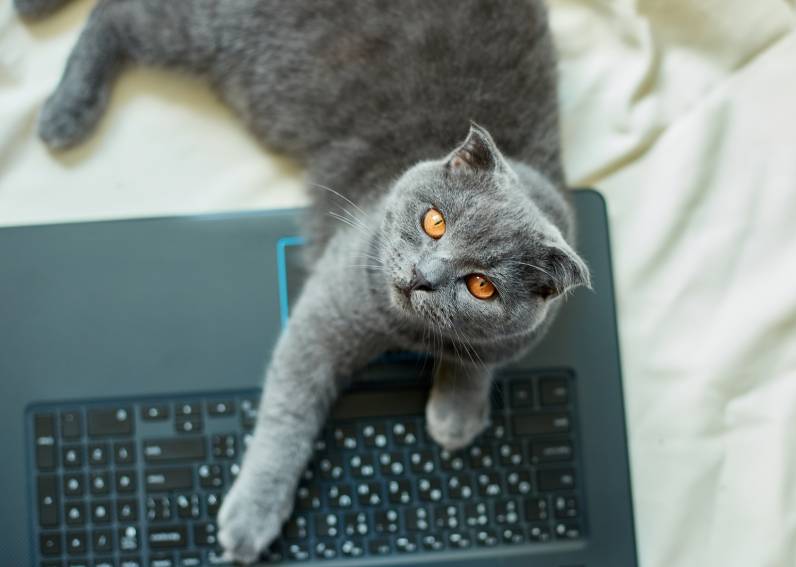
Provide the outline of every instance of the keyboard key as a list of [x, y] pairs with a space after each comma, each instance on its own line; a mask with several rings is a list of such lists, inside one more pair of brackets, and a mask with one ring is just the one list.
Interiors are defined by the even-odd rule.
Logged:
[[405, 529], [411, 532], [421, 532], [430, 530], [432, 520], [429, 508], [423, 507], [413, 507], [411, 508], [404, 508], [401, 510], [404, 520]]
[[433, 508], [433, 524], [438, 532], [450, 529], [456, 530], [460, 528], [463, 520], [458, 506], [454, 504], [445, 504], [443, 505], [438, 505]]
[[425, 449], [427, 450], [418, 450], [410, 452], [409, 456], [409, 460], [412, 471], [416, 474], [430, 474], [434, 472], [436, 467], [433, 454], [431, 450]]
[[356, 490], [358, 505], [364, 507], [379, 507], [383, 504], [382, 484], [379, 482], [361, 482], [356, 484], [355, 490]]
[[356, 427], [352, 424], [341, 424], [341, 425], [334, 427], [332, 431], [332, 438], [333, 436], [335, 446], [339, 449], [355, 450], [358, 446], [358, 440]]
[[145, 483], [147, 492], [156, 492], [176, 490], [188, 490], [193, 488], [193, 471], [191, 467], [181, 467], [179, 468], [147, 469], [145, 472]]
[[472, 539], [467, 531], [462, 531], [454, 530], [447, 533], [447, 539], [449, 547], [453, 549], [465, 549], [472, 546]]
[[404, 474], [406, 467], [404, 460], [403, 453], [398, 451], [394, 451], [392, 452], [383, 452], [378, 455], [379, 468], [382, 476], [400, 476]]
[[198, 519], [201, 515], [201, 501], [198, 494], [178, 494], [175, 499], [176, 508], [178, 517], [182, 519]]
[[220, 493], [208, 493], [205, 498], [206, 502], [207, 515], [212, 518], [216, 516], [221, 505], [222, 497]]
[[316, 541], [314, 548], [315, 557], [321, 559], [329, 560], [334, 559], [338, 556], [338, 553], [336, 541], [332, 539], [325, 539]]
[[144, 404], [141, 409], [141, 416], [144, 421], [163, 421], [169, 418], [170, 414], [170, 410], [168, 404]]
[[438, 477], [419, 477], [417, 483], [419, 499], [423, 502], [438, 502], [442, 500], [443, 495], [441, 479]]
[[226, 434], [224, 435], [213, 435], [211, 439], [211, 444], [213, 457], [217, 459], [235, 459], [238, 455], [238, 451], [237, 434]]
[[92, 539], [92, 548], [95, 553], [108, 553], [113, 551], [113, 532], [109, 529], [99, 529], [92, 532], [91, 541]]
[[88, 461], [90, 466], [97, 466], [106, 465], [110, 459], [108, 454], [109, 448], [107, 443], [94, 443], [89, 445], [88, 450]]
[[385, 448], [388, 442], [386, 425], [383, 423], [369, 423], [362, 426], [360, 429], [364, 445], [368, 448]]
[[507, 544], [520, 544], [526, 542], [526, 538], [523, 528], [516, 526], [503, 526], [498, 530], [503, 542]]
[[136, 472], [133, 470], [117, 470], [115, 477], [116, 480], [115, 484], [117, 492], [121, 494], [128, 493], [134, 493], [137, 489], [137, 481]]
[[41, 533], [39, 540], [39, 549], [42, 555], [48, 556], [59, 555], [62, 549], [62, 538], [61, 533]]
[[173, 556], [165, 554], [156, 554], [151, 556], [149, 564], [150, 567], [175, 567], [175, 564]]
[[368, 512], [347, 512], [342, 515], [341, 531], [348, 536], [365, 536], [369, 534], [371, 530], [371, 526]]
[[362, 556], [365, 550], [365, 544], [363, 538], [345, 538], [340, 545], [340, 552], [345, 557], [354, 558]]
[[135, 463], [135, 450], [133, 442], [118, 442], [114, 444], [114, 458], [116, 465], [129, 465]]
[[172, 505], [170, 497], [148, 497], [146, 502], [147, 514], [147, 519], [150, 521], [169, 521], [172, 517]]
[[216, 400], [218, 401], [208, 402], [207, 405], [208, 414], [213, 417], [218, 417], [234, 415], [235, 413], [235, 403], [231, 400]]
[[548, 414], [539, 414], [514, 416], [513, 421], [513, 429], [516, 435], [524, 436], [561, 433], [565, 433], [569, 431], [570, 427], [569, 415], [562, 413], [550, 413]]
[[124, 553], [134, 552], [139, 550], [140, 546], [139, 532], [137, 527], [133, 525], [129, 525], [119, 528], [118, 533], [119, 549]]
[[61, 412], [61, 437], [66, 440], [76, 440], [82, 437], [82, 420], [81, 413], [80, 410]]
[[309, 543], [305, 542], [290, 542], [286, 547], [286, 557], [295, 561], [304, 561], [310, 558], [310, 550]]
[[554, 529], [555, 536], [559, 539], [576, 539], [580, 538], [581, 534], [579, 523], [575, 520], [561, 520], [556, 522]]
[[177, 563], [178, 567], [202, 567], [202, 561], [201, 554], [197, 552], [185, 552], [181, 553], [179, 559]]
[[418, 546], [416, 537], [412, 535], [401, 535], [395, 537], [393, 541], [396, 551], [400, 554], [414, 553], [418, 550]]
[[86, 519], [85, 516], [85, 506], [83, 502], [67, 502], [64, 507], [64, 515], [66, 524], [72, 526], [77, 526], [85, 524]]
[[448, 497], [453, 500], [467, 500], [473, 497], [472, 477], [471, 473], [465, 472], [448, 475], [447, 479], [448, 493]]
[[206, 488], [218, 489], [224, 487], [224, 479], [222, 466], [218, 464], [203, 464], [197, 469], [201, 487]]
[[578, 501], [576, 496], [572, 495], [558, 495], [553, 498], [553, 507], [556, 518], [563, 519], [576, 518], [578, 515]]
[[515, 379], [510, 381], [510, 403], [513, 408], [527, 408], [532, 406], [533, 402], [533, 388], [531, 380], [523, 380]]
[[187, 546], [187, 528], [183, 525], [168, 525], [170, 526], [149, 527], [147, 539], [150, 548], [157, 550], [164, 549], [179, 549]]
[[372, 478], [375, 474], [375, 461], [372, 454], [366, 453], [353, 455], [349, 461], [349, 469], [352, 475], [356, 478], [364, 479], [365, 478]]
[[571, 490], [575, 488], [575, 474], [573, 468], [559, 468], [553, 469], [541, 470], [537, 472], [539, 491], [556, 491]]
[[182, 416], [178, 415], [175, 424], [175, 431], [178, 433], [188, 434], [193, 433], [201, 433], [203, 430], [203, 421], [201, 417], [197, 416]]
[[495, 464], [492, 447], [486, 444], [472, 445], [468, 450], [470, 467], [473, 469], [492, 468]]
[[119, 567], [144, 567], [140, 557], [136, 556], [125, 556], [120, 558]]
[[58, 494], [58, 482], [56, 476], [49, 475], [37, 477], [37, 496], [39, 523], [40, 527], [55, 527], [59, 525], [60, 521], [60, 510]]
[[67, 497], [79, 497], [84, 494], [85, 486], [85, 475], [82, 473], [68, 473], [63, 476], [64, 495]]
[[383, 510], [374, 512], [373, 517], [373, 523], [375, 532], [381, 534], [393, 534], [398, 532], [400, 528], [399, 515], [397, 511], [393, 509]]
[[69, 446], [67, 447], [63, 447], [62, 456], [62, 463], [65, 468], [77, 468], [82, 467], [83, 461], [83, 446]]
[[84, 555], [87, 550], [87, 537], [85, 531], [79, 531], [77, 532], [67, 532], [66, 537], [66, 550], [69, 555]]
[[498, 450], [498, 454], [500, 462], [504, 467], [512, 466], [516, 467], [524, 464], [525, 460], [521, 444], [517, 442], [507, 442], [499, 445]]
[[475, 533], [475, 544], [481, 547], [494, 547], [500, 543], [499, 537], [497, 531], [491, 528], [480, 528]]
[[176, 437], [174, 438], [166, 438], [145, 440], [143, 444], [143, 449], [145, 461], [151, 463], [160, 463], [186, 461], [204, 461], [206, 456], [205, 437]]
[[107, 495], [110, 491], [110, 473], [106, 471], [101, 472], [95, 472], [90, 474], [89, 483], [90, 491], [92, 495]]
[[374, 538], [368, 541], [368, 550], [371, 555], [382, 556], [390, 554], [391, 550], [390, 540], [384, 536], [380, 538]]
[[502, 500], [494, 503], [494, 514], [495, 522], [498, 526], [505, 525], [518, 525], [521, 521], [519, 503], [515, 500]]
[[[351, 508], [353, 501], [353, 491], [352, 486], [348, 483], [338, 483], [328, 486], [326, 494], [328, 506], [331, 508]], [[311, 488], [300, 486], [297, 492], [297, 508], [303, 510], [316, 509], [320, 507], [320, 489], [316, 484]]]
[[200, 403], [196, 402], [182, 402], [175, 404], [175, 415], [178, 417], [201, 416], [201, 407]]
[[247, 398], [242, 400], [241, 401], [241, 408], [240, 412], [241, 418], [241, 425], [245, 430], [250, 431], [255, 427], [257, 421], [258, 399]]
[[98, 558], [93, 560], [92, 567], [116, 567], [116, 561], [112, 558]]
[[36, 462], [38, 470], [53, 470], [56, 464], [55, 427], [55, 422], [54, 413], [34, 414], [34, 433], [36, 448]]
[[551, 540], [551, 531], [548, 524], [544, 523], [545, 524], [535, 524], [526, 526], [526, 531], [528, 539], [533, 542], [545, 542]]
[[531, 443], [531, 457], [534, 462], [549, 462], [568, 461], [573, 458], [573, 448], [571, 442], [566, 439], [561, 440], [541, 441]]
[[294, 514], [286, 523], [283, 529], [283, 532], [286, 538], [291, 539], [305, 539], [308, 537], [309, 521], [307, 516], [303, 514]]
[[96, 524], [106, 524], [112, 522], [113, 510], [110, 502], [106, 500], [94, 501], [91, 505], [91, 515], [92, 521]]
[[540, 381], [541, 404], [545, 406], [559, 406], [568, 404], [569, 400], [569, 386], [566, 378], [545, 378]]
[[133, 430], [133, 417], [129, 407], [117, 407], [113, 408], [94, 409], [88, 411], [88, 435], [91, 437], [114, 436], [127, 436], [132, 434]]
[[487, 471], [478, 474], [476, 477], [477, 490], [480, 496], [485, 497], [496, 497], [501, 496], [503, 492], [501, 483], [500, 476], [496, 471]]
[[[321, 508], [321, 490], [318, 484], [307, 485], [307, 482], [302, 482], [299, 486], [296, 492], [296, 509], [300, 511], [316, 510]], [[330, 504], [332, 506], [331, 499], [339, 496], [339, 492], [336, 485], [329, 488], [330, 494]], [[350, 497], [350, 490], [348, 496]]]
[[420, 539], [422, 548], [427, 551], [438, 551], [446, 549], [447, 545], [445, 539], [441, 535], [433, 534], [422, 535]]
[[215, 523], [209, 522], [205, 522], [194, 525], [194, 543], [198, 546], [205, 547], [217, 545], [217, 527]]
[[134, 499], [123, 499], [116, 502], [116, 512], [118, 521], [124, 523], [137, 521], [138, 517], [138, 501]]
[[389, 480], [387, 483], [387, 489], [388, 499], [390, 503], [395, 505], [408, 504], [412, 501], [412, 491], [411, 482], [407, 479], [403, 479], [399, 480]]
[[400, 446], [412, 446], [417, 444], [418, 442], [419, 433], [417, 423], [410, 421], [397, 420], [392, 427], [392, 433], [394, 442]]
[[507, 492], [512, 495], [528, 495], [532, 490], [532, 483], [530, 471], [527, 469], [522, 469], [518, 470], [507, 470], [505, 475], [506, 481]]
[[321, 537], [336, 537], [338, 534], [340, 529], [338, 517], [335, 513], [317, 513], [313, 515], [313, 520], [316, 536]]

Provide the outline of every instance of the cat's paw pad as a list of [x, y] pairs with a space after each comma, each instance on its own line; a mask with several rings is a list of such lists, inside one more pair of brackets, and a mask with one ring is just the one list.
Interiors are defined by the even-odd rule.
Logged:
[[61, 86], [45, 103], [39, 116], [38, 131], [40, 137], [48, 147], [55, 150], [62, 149], [72, 146], [84, 139], [93, 128], [99, 119], [105, 106], [107, 95], [102, 89], [91, 93], [79, 92], [73, 92], [69, 87]]
[[427, 428], [430, 435], [437, 443], [445, 449], [451, 451], [460, 449], [470, 444], [476, 436], [482, 432], [488, 425], [488, 412], [484, 409], [473, 409], [469, 412], [467, 408], [457, 407], [451, 404], [438, 403], [432, 398], [426, 409]]
[[239, 479], [225, 497], [218, 515], [219, 534], [218, 539], [225, 552], [225, 559], [232, 561], [236, 561], [246, 564], [254, 563], [279, 534], [283, 523], [290, 513], [290, 500], [285, 500], [285, 490], [276, 490], [276, 484], [263, 491], [261, 484], [254, 485], [249, 482], [241, 482]]

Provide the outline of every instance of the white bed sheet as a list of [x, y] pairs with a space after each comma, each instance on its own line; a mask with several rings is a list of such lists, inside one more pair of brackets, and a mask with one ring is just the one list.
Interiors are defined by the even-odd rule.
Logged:
[[[796, 32], [793, 0], [551, 0], [552, 23], [561, 55], [561, 95], [566, 165], [572, 185], [594, 185], [606, 196], [611, 219], [640, 561], [643, 567], [796, 567]], [[151, 70], [133, 70], [122, 77], [100, 129], [85, 146], [51, 156], [34, 136], [36, 111], [54, 84], [92, 2], [79, 0], [46, 22], [22, 25], [7, 2], [0, 5], [0, 223], [4, 225], [288, 206], [306, 203], [299, 170], [263, 152], [239, 123], [196, 80]]]

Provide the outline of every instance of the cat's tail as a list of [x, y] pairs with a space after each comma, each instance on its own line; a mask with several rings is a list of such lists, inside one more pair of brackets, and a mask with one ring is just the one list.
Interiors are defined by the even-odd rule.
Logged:
[[[125, 62], [130, 61], [151, 65], [177, 67], [185, 70], [202, 73], [210, 67], [218, 50], [219, 35], [217, 27], [219, 12], [217, 0], [100, 0], [90, 16], [69, 58], [63, 75], [55, 91], [46, 102], [39, 119], [39, 135], [50, 148], [57, 149], [71, 146], [83, 140], [93, 129], [105, 110], [114, 79]], [[66, 1], [62, 0], [15, 0], [20, 4]]]

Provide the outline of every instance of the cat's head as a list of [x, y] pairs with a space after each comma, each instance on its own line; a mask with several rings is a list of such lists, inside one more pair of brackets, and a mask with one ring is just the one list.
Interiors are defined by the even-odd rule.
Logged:
[[570, 246], [561, 232], [535, 203], [532, 195], [558, 200], [559, 210], [566, 207], [562, 198], [544, 178], [529, 167], [510, 164], [502, 155], [488, 132], [473, 124], [465, 142], [443, 159], [419, 163], [404, 173], [391, 189], [381, 230], [381, 253], [392, 305], [408, 319], [431, 326], [439, 334], [454, 341], [473, 343], [491, 342], [532, 332], [544, 321], [554, 303], [570, 289], [590, 282], [587, 266]]

